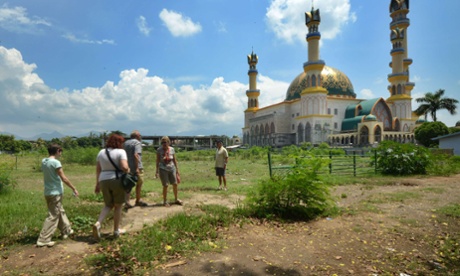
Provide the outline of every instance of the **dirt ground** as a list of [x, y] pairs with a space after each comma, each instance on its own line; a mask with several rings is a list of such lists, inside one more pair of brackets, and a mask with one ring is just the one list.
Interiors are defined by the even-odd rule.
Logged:
[[[167, 264], [150, 271], [147, 275], [308, 275], [447, 275], [440, 260], [443, 256], [438, 249], [450, 235], [460, 232], [460, 223], [458, 219], [446, 217], [435, 212], [438, 207], [460, 203], [460, 175], [450, 177], [406, 178], [385, 185], [367, 186], [358, 184], [336, 187], [333, 193], [337, 196], [338, 205], [346, 210], [346, 214], [339, 217], [319, 219], [311, 222], [299, 222], [286, 224], [257, 222], [240, 227], [234, 226], [224, 233], [225, 247], [219, 252], [201, 253], [189, 258], [176, 259]], [[0, 261], [0, 273], [6, 275], [101, 275], [86, 265], [84, 258], [96, 253], [99, 245], [93, 242], [90, 233], [86, 236], [80, 235], [73, 239], [58, 241], [53, 248], [37, 248], [33, 244], [7, 250]], [[130, 209], [124, 216], [123, 222], [129, 232], [135, 231], [173, 213], [182, 211], [191, 212], [199, 204], [222, 204], [233, 207], [240, 198], [236, 195], [223, 197], [216, 194], [196, 194], [183, 206], [173, 205], [169, 208], [153, 204], [148, 207]], [[109, 234], [111, 229], [103, 229], [103, 233]]]

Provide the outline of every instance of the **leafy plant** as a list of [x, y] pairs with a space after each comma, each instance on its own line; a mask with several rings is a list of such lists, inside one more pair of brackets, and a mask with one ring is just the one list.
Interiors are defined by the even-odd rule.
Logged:
[[253, 212], [256, 217], [268, 217], [277, 216], [282, 218], [299, 219], [312, 219], [323, 214], [328, 210], [334, 208], [334, 204], [329, 189], [329, 185], [321, 180], [318, 173], [321, 169], [328, 164], [328, 160], [324, 159], [318, 158], [310, 154], [305, 157], [291, 156], [296, 159], [296, 164], [292, 167], [284, 178], [274, 178], [261, 181], [255, 192], [249, 195], [249, 207]]
[[383, 141], [377, 149], [377, 167], [382, 173], [388, 175], [401, 175], [422, 174], [426, 174], [427, 168], [430, 164], [431, 155], [428, 149], [411, 144], [403, 144], [391, 141]]

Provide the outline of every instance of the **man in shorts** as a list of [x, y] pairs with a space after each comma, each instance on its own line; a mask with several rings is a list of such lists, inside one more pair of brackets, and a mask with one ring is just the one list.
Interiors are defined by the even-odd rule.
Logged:
[[[141, 135], [138, 130], [134, 130], [130, 135], [130, 139], [124, 142], [124, 148], [127, 154], [129, 168], [131, 172], [136, 174], [138, 178], [135, 189], [136, 197], [135, 206], [145, 207], [149, 205], [141, 199], [141, 190], [143, 183], [144, 175], [144, 171], [142, 161], [142, 152]], [[125, 210], [134, 207], [130, 203], [130, 197], [131, 191], [126, 193]]]
[[[227, 185], [226, 181], [225, 172], [228, 160], [228, 154], [227, 150], [223, 147], [223, 143], [222, 140], [217, 140], [217, 146], [215, 158], [215, 166], [216, 176], [218, 176], [219, 186], [218, 190], [223, 190], [227, 191]], [[222, 181], [224, 185], [222, 188]]]

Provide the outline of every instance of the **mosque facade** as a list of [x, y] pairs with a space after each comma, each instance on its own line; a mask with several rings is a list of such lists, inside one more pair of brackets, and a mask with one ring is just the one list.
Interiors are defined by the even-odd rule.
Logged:
[[390, 64], [391, 72], [387, 75], [389, 98], [357, 99], [351, 82], [347, 76], [339, 70], [326, 65], [325, 61], [320, 59], [320, 43], [321, 35], [319, 28], [321, 21], [320, 10], [312, 8], [310, 12], [305, 12], [306, 24], [308, 31], [306, 38], [308, 45], [308, 59], [303, 65], [303, 72], [293, 79], [289, 87], [284, 101], [265, 107], [260, 107], [258, 99], [261, 92], [257, 87], [257, 71], [258, 56], [253, 52], [247, 56], [248, 64], [249, 88], [246, 92], [248, 101], [247, 108], [244, 112], [243, 143], [252, 146], [267, 146], [280, 147], [288, 145], [299, 145], [305, 142], [309, 142], [315, 145], [326, 142], [333, 146], [369, 146], [384, 140], [392, 140], [404, 143], [414, 142], [414, 129], [419, 122], [418, 117], [413, 114], [411, 103], [411, 92], [415, 84], [409, 80], [409, 68], [413, 61], [408, 56], [407, 31], [411, 21], [406, 17], [409, 12], [409, 0], [391, 0], [389, 11], [391, 19], [390, 28], [390, 36], [392, 47], [390, 52], [391, 60]]

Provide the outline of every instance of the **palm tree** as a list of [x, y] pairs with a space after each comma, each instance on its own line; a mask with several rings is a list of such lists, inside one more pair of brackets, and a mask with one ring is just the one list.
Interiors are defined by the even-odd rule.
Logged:
[[428, 112], [430, 114], [434, 122], [437, 120], [436, 113], [439, 110], [446, 109], [451, 115], [455, 115], [457, 106], [458, 100], [451, 98], [443, 98], [445, 91], [442, 89], [440, 89], [434, 93], [429, 92], [424, 95], [424, 97], [418, 98], [416, 100], [417, 103], [422, 103], [414, 112], [419, 116], [424, 115], [426, 121]]

